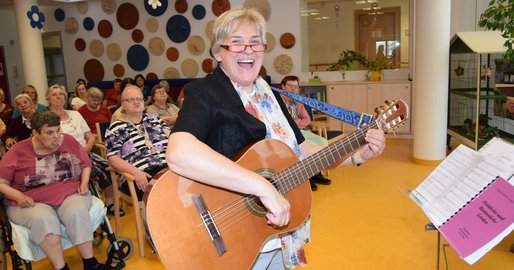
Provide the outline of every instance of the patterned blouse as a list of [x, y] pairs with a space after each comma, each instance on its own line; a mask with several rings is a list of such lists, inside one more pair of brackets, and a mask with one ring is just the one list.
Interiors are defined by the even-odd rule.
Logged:
[[142, 171], [146, 171], [165, 166], [165, 154], [168, 140], [164, 130], [169, 130], [169, 127], [161, 120], [157, 116], [144, 113], [140, 123], [125, 122], [123, 118], [112, 123], [106, 132], [106, 140], [107, 156], [119, 155], [124, 160], [133, 165]]
[[[242, 90], [240, 86], [234, 83], [233, 84], [247, 112], [263, 122], [266, 126], [267, 130], [266, 138], [277, 139], [289, 145], [295, 152], [299, 159], [301, 159], [300, 150], [293, 131], [288, 122], [269, 86], [260, 76], [253, 85], [252, 93], [248, 93]], [[306, 259], [303, 246], [310, 241], [310, 218], [294, 232], [284, 234], [279, 236], [280, 243], [282, 247], [282, 253], [284, 264], [288, 270], [300, 266], [306, 265]]]

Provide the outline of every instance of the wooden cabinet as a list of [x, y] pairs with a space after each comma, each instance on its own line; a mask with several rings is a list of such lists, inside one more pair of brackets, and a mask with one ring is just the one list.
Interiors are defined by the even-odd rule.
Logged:
[[[327, 102], [334, 105], [357, 112], [362, 112], [374, 115], [375, 108], [384, 104], [385, 100], [401, 99], [410, 105], [411, 103], [411, 82], [381, 82], [341, 82], [327, 83]], [[330, 117], [329, 120], [330, 130], [341, 130], [347, 133], [357, 129], [353, 126], [345, 123], [341, 121]], [[407, 121], [404, 125], [395, 130], [396, 133], [403, 134], [410, 134], [410, 121]]]

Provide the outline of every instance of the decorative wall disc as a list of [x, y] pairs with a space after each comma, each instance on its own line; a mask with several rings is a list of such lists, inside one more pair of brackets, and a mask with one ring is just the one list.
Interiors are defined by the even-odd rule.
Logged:
[[98, 39], [95, 39], [90, 42], [89, 49], [91, 54], [96, 57], [101, 57], [104, 53], [104, 46], [102, 42]]
[[295, 37], [293, 34], [289, 33], [284, 33], [280, 38], [280, 43], [282, 47], [287, 49], [292, 48], [295, 44]]
[[200, 20], [204, 18], [206, 14], [206, 10], [204, 6], [199, 4], [193, 7], [192, 14], [195, 19]]
[[205, 33], [208, 39], [211, 40], [212, 38], [212, 33], [214, 22], [214, 20], [210, 20], [206, 25], [205, 29]]
[[205, 44], [204, 39], [197, 35], [193, 36], [191, 36], [188, 40], [188, 45], [187, 47], [189, 52], [193, 55], [199, 55], [203, 53], [205, 49]]
[[188, 4], [186, 0], [176, 0], [175, 4], [175, 8], [177, 12], [182, 14], [186, 12], [188, 8]]
[[149, 49], [151, 54], [155, 56], [159, 56], [162, 55], [165, 49], [165, 45], [163, 40], [159, 37], [154, 37], [150, 39], [149, 44]]
[[181, 15], [174, 15], [168, 20], [166, 28], [167, 34], [168, 36], [173, 42], [180, 43], [184, 42], [189, 36], [191, 31], [191, 27], [189, 22], [186, 17], [185, 17]]
[[77, 10], [82, 14], [86, 14], [88, 10], [88, 5], [87, 1], [82, 1], [84, 2], [78, 2], [77, 5]]
[[75, 40], [75, 48], [79, 51], [84, 51], [86, 47], [86, 43], [84, 39], [80, 38], [79, 38]]
[[158, 32], [157, 31], [159, 27], [159, 23], [157, 19], [155, 18], [149, 18], [147, 21], [146, 26], [147, 30], [152, 33]]
[[166, 79], [175, 79], [180, 78], [180, 74], [179, 70], [174, 67], [170, 67], [166, 68], [163, 74], [163, 77]]
[[116, 1], [114, 0], [102, 0], [101, 7], [102, 5], [102, 10], [107, 14], [113, 14], [116, 10]]
[[167, 48], [166, 55], [169, 61], [176, 61], [179, 57], [179, 53], [178, 49], [174, 47]]
[[59, 8], [58, 8], [54, 11], [54, 15], [55, 19], [59, 22], [62, 22], [65, 18], [65, 13], [63, 9]]
[[143, 41], [144, 37], [144, 33], [139, 29], [134, 29], [132, 32], [131, 37], [132, 35], [132, 40], [137, 43], [139, 43]]
[[153, 72], [151, 72], [146, 75], [146, 80], [157, 80], [158, 78], [157, 74]]
[[224, 12], [230, 10], [230, 4], [229, 0], [213, 0], [212, 3], [211, 7], [212, 11], [215, 16], [219, 16]]
[[202, 61], [202, 70], [206, 73], [211, 73], [214, 69], [214, 62], [212, 58], [207, 58]]
[[84, 74], [87, 81], [99, 81], [103, 80], [104, 74], [104, 69], [102, 64], [99, 60], [95, 59], [88, 59], [84, 65]]
[[161, 0], [157, 1], [155, 0], [151, 1], [145, 0], [144, 3], [145, 8], [148, 13], [153, 16], [158, 17], [156, 16], [161, 16], [167, 9], [168, 5], [168, 1], [166, 0]]
[[124, 4], [120, 5], [117, 11], [116, 15], [117, 21], [120, 26], [121, 27], [126, 30], [130, 30], [136, 27], [137, 24], [139, 19], [139, 14], [137, 9], [133, 4], [129, 3], [122, 3]]
[[117, 43], [113, 42], [113, 43], [108, 44], [106, 51], [107, 51], [107, 57], [112, 61], [116, 61], [120, 59], [122, 54], [120, 45]]
[[127, 56], [127, 61], [129, 65], [133, 70], [137, 71], [141, 71], [145, 69], [148, 65], [149, 63], [149, 55], [147, 49], [140, 45], [135, 44], [137, 45], [133, 45], [128, 49]]
[[278, 73], [282, 75], [286, 75], [288, 74], [292, 71], [293, 67], [293, 61], [291, 57], [285, 54], [281, 54], [274, 59], [274, 68]]
[[85, 30], [90, 31], [93, 29], [94, 29], [95, 24], [94, 20], [90, 17], [85, 17], [83, 21], [83, 26]]
[[115, 64], [113, 67], [113, 74], [117, 77], [122, 77], [125, 73], [125, 69], [123, 65], [119, 64]]
[[107, 38], [111, 36], [113, 31], [113, 28], [111, 23], [107, 20], [101, 20], [98, 25], [98, 31], [100, 36], [104, 38]]
[[195, 78], [199, 71], [199, 67], [197, 63], [194, 59], [190, 58], [187, 58], [189, 59], [186, 59], [182, 62], [181, 67], [182, 74], [187, 78]]
[[266, 35], [266, 41], [267, 47], [265, 51], [266, 52], [271, 52], [275, 47], [276, 43], [275, 38], [271, 33], [267, 32]]
[[66, 32], [70, 34], [74, 34], [78, 32], [78, 22], [74, 17], [70, 17], [65, 20], [65, 32]]

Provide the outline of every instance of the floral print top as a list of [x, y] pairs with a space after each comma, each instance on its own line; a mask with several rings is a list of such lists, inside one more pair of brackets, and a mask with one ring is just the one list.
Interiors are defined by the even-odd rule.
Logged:
[[[289, 145], [295, 152], [299, 159], [301, 159], [300, 150], [295, 135], [270, 88], [263, 78], [259, 77], [253, 85], [251, 94], [241, 89], [241, 87], [235, 83], [233, 84], [247, 112], [264, 123], [267, 129], [266, 138], [277, 139]], [[296, 230], [290, 233], [280, 235], [279, 240], [282, 247], [282, 253], [284, 264], [287, 269], [291, 269], [299, 266], [306, 265], [306, 259], [303, 246], [310, 241], [310, 218]]]

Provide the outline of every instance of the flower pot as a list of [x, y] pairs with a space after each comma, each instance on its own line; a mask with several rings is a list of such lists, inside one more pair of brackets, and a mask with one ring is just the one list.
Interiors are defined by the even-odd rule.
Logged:
[[372, 71], [371, 74], [371, 81], [381, 81], [381, 71]]

